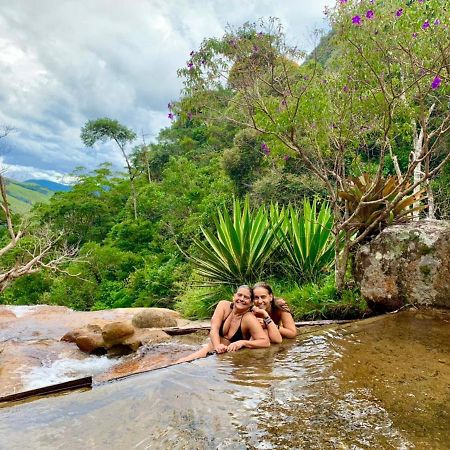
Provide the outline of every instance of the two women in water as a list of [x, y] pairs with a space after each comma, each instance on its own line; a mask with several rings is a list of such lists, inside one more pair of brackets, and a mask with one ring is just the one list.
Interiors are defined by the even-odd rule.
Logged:
[[270, 286], [264, 283], [258, 283], [255, 287], [257, 295], [254, 303], [254, 290], [245, 284], [239, 287], [233, 297], [233, 301], [220, 301], [217, 305], [211, 320], [210, 342], [204, 347], [188, 356], [176, 362], [185, 362], [204, 357], [213, 352], [218, 353], [233, 352], [244, 347], [253, 349], [270, 347], [270, 342], [280, 343], [283, 337], [295, 337], [296, 333], [295, 324], [285, 302], [281, 299], [277, 300], [273, 297], [273, 292]]
[[223, 300], [218, 303], [211, 320], [210, 341], [206, 346], [188, 356], [177, 361], [178, 362], [185, 362], [204, 357], [212, 352], [221, 353], [236, 351], [243, 347], [252, 348], [265, 348], [270, 346], [270, 342], [259, 321], [251, 311], [253, 304], [253, 290], [248, 286], [242, 285], [237, 290], [233, 297], [233, 302]]

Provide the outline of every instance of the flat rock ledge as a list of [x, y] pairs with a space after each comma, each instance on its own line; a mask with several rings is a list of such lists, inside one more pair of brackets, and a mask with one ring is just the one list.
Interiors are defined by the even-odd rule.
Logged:
[[376, 311], [390, 311], [395, 310], [407, 304], [419, 306], [430, 306], [442, 308], [450, 308], [450, 221], [424, 220], [401, 225], [397, 225], [386, 228], [374, 239], [367, 244], [360, 247], [357, 253], [355, 261], [355, 278], [360, 283], [361, 293], [368, 303], [370, 307]]

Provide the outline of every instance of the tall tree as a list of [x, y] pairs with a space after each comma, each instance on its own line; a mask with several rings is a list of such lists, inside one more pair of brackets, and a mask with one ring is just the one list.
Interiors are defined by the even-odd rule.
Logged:
[[[449, 150], [435, 167], [431, 167], [430, 160], [443, 137], [449, 132], [450, 119], [448, 82], [450, 77], [448, 28], [449, 14], [439, 0], [405, 3], [400, 1], [369, 4], [365, 2], [341, 0], [328, 14], [335, 34], [331, 40], [335, 50], [325, 69], [313, 58], [305, 65], [295, 63], [305, 55], [287, 43], [281, 25], [275, 20], [260, 24], [246, 24], [238, 29], [230, 29], [222, 39], [205, 39], [198, 52], [193, 53], [187, 68], [178, 71], [185, 79], [186, 94], [191, 95], [201, 92], [221, 92], [225, 84], [234, 90], [234, 96], [226, 109], [210, 111], [209, 117], [216, 120], [228, 119], [262, 133], [271, 152], [300, 158], [305, 165], [327, 188], [335, 216], [334, 231], [336, 238], [336, 282], [339, 290], [343, 289], [348, 258], [352, 249], [389, 221], [407, 197], [436, 174], [450, 158]], [[413, 134], [410, 127], [400, 128], [403, 123], [418, 124], [419, 141], [404, 172], [396, 175], [395, 188], [380, 196], [372, 198], [382, 183], [387, 158], [394, 156], [398, 135]], [[377, 155], [375, 171], [366, 189], [351, 209], [342, 194], [354, 188], [355, 179], [350, 176], [361, 175], [360, 155], [370, 142], [374, 143]], [[362, 211], [375, 206], [381, 210], [364, 229], [358, 229], [355, 238], [355, 225]], [[426, 169], [419, 172], [415, 170], [422, 162]], [[343, 234], [344, 248], [339, 245]]]
[[125, 161], [130, 183], [133, 206], [134, 218], [137, 219], [137, 195], [136, 191], [135, 180], [137, 173], [132, 164], [126, 149], [128, 145], [136, 139], [136, 133], [132, 130], [121, 124], [116, 120], [105, 117], [88, 121], [81, 130], [81, 139], [86, 146], [91, 148], [98, 142], [114, 141], [121, 153]]

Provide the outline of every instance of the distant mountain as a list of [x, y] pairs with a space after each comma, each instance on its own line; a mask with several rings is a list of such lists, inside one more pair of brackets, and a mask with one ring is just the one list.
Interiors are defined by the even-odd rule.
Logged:
[[23, 183], [30, 184], [35, 184], [54, 192], [61, 192], [61, 191], [65, 192], [71, 190], [71, 186], [66, 185], [59, 183], [47, 180], [37, 179], [29, 179], [31, 180], [27, 180]]
[[28, 212], [35, 203], [44, 203], [48, 202], [55, 192], [36, 183], [20, 182], [6, 178], [6, 191], [11, 208], [14, 212], [22, 214]]

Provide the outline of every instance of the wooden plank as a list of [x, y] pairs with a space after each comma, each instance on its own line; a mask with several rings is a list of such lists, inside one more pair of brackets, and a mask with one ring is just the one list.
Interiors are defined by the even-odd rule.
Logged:
[[171, 335], [179, 335], [190, 334], [195, 332], [204, 330], [208, 331], [210, 330], [210, 326], [204, 325], [206, 326], [192, 327], [184, 327], [182, 328], [178, 327], [164, 328], [163, 331], [168, 334]]
[[25, 399], [30, 397], [37, 396], [47, 395], [61, 392], [74, 390], [88, 387], [92, 387], [92, 376], [86, 377], [57, 384], [43, 387], [35, 389], [12, 394], [6, 396], [0, 397], [0, 403], [17, 401]]
[[[164, 328], [163, 331], [168, 334], [173, 336], [176, 335], [181, 335], [190, 334], [199, 331], [205, 330], [209, 331], [211, 326], [204, 325], [206, 326], [192, 327], [176, 327]], [[356, 321], [354, 320], [317, 320], [315, 321], [303, 321], [295, 323], [296, 327], [313, 326], [322, 326], [334, 324], [342, 324]]]

